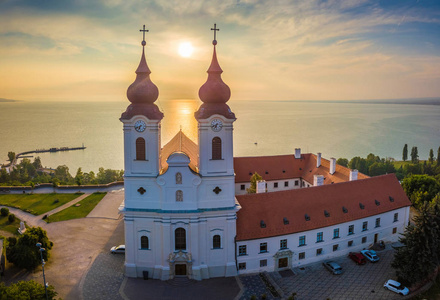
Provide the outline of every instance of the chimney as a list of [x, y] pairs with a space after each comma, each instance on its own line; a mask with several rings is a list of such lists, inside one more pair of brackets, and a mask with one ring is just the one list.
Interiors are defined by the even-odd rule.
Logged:
[[261, 180], [256, 182], [256, 193], [265, 193], [266, 191], [266, 182], [265, 180]]
[[314, 175], [314, 184], [312, 185], [316, 186], [320, 186], [324, 185], [324, 176], [322, 175]]
[[317, 153], [317, 167], [318, 169], [321, 165], [321, 153]]
[[295, 157], [296, 159], [300, 159], [301, 157], [301, 148], [295, 148]]
[[352, 170], [350, 170], [349, 180], [352, 181], [357, 180], [358, 178], [358, 170], [354, 169]]
[[336, 166], [336, 159], [334, 158], [330, 158], [330, 168], [329, 172], [332, 176], [335, 172]]

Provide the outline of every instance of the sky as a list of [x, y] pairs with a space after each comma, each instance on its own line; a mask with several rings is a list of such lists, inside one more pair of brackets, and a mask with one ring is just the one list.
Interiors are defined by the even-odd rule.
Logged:
[[[153, 82], [158, 86], [160, 99], [197, 99], [200, 86], [205, 82], [212, 54], [213, 27], [215, 22], [220, 30], [217, 34], [217, 51], [219, 62], [223, 70], [223, 80], [230, 86], [233, 100], [347, 100], [440, 97], [440, 1], [408, 0], [371, 1], [365, 0], [301, 0], [297, 1], [259, 0], [151, 0], [145, 1], [123, 0], [74, 0], [70, 1], [50, 0], [0, 0], [0, 98], [35, 101], [126, 101], [126, 90], [135, 78], [135, 72], [141, 56], [142, 26], [146, 24], [146, 55]], [[179, 54], [179, 46], [185, 43], [192, 44], [193, 52], [188, 58]]]

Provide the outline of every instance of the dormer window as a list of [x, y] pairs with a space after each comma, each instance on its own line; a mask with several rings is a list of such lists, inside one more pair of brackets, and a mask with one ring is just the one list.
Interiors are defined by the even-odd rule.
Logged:
[[285, 217], [284, 216], [283, 221], [284, 225], [288, 225], [289, 224], [289, 220]]
[[394, 198], [390, 196], [389, 197], [390, 202], [394, 202]]
[[344, 213], [348, 213], [348, 209], [344, 206], [343, 205], [342, 209]]
[[375, 200], [376, 207], [377, 206], [381, 205], [379, 204], [381, 203], [377, 200]]
[[260, 227], [262, 228], [266, 228], [266, 224], [263, 219], [262, 221], [261, 219], [260, 223]]
[[310, 216], [307, 214], [305, 214], [305, 219], [306, 221], [310, 221]]
[[330, 213], [326, 210], [324, 210], [324, 213], [325, 217], [330, 217]]
[[359, 203], [360, 209], [364, 209], [366, 207], [361, 203]]

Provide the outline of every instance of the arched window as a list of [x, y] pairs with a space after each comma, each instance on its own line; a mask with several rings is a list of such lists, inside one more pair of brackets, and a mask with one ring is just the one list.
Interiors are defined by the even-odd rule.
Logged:
[[214, 235], [213, 238], [213, 247], [214, 249], [218, 249], [221, 248], [221, 239], [220, 235]]
[[136, 160], [146, 160], [146, 151], [145, 142], [144, 138], [139, 137], [139, 138], [136, 139]]
[[176, 178], [176, 184], [182, 184], [182, 176], [180, 172], [177, 172], [175, 176]]
[[141, 249], [149, 249], [149, 240], [147, 236], [142, 236], [141, 239]]
[[186, 230], [183, 228], [177, 228], [175, 231], [175, 250], [186, 250]]
[[183, 202], [183, 192], [181, 190], [177, 190], [176, 193], [176, 202]]
[[212, 140], [212, 160], [221, 160], [222, 158], [222, 142], [220, 138], [218, 137], [214, 137]]

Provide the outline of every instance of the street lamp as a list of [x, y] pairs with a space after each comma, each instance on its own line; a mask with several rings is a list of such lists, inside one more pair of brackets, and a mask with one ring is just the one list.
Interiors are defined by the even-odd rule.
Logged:
[[36, 245], [38, 248], [39, 246], [40, 257], [41, 255], [42, 267], [43, 277], [45, 292], [46, 296], [46, 300], [48, 300], [47, 286], [46, 283], [44, 269], [45, 262], [43, 258], [43, 251], [45, 251], [45, 248], [42, 248], [42, 245], [39, 241]]

